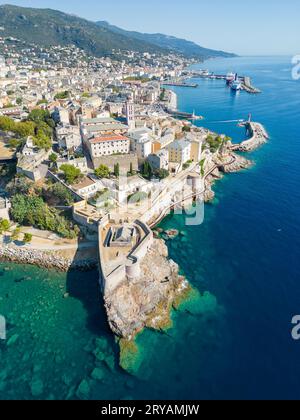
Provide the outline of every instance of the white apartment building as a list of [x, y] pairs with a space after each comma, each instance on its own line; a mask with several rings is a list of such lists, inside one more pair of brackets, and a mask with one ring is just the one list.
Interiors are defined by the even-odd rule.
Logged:
[[78, 151], [82, 149], [82, 141], [79, 128], [78, 126], [64, 125], [56, 128], [56, 134], [58, 142], [60, 148], [68, 150], [71, 150]]
[[183, 140], [177, 140], [172, 143], [168, 146], [169, 156], [169, 161], [172, 162], [183, 164], [190, 160], [191, 154], [191, 143], [187, 141]]
[[152, 132], [150, 129], [146, 128], [138, 128], [140, 129], [131, 130], [128, 134], [129, 137], [131, 142], [131, 150], [135, 153], [136, 153], [139, 160], [144, 160], [151, 154], [152, 150]]
[[95, 137], [88, 139], [86, 143], [90, 153], [92, 159], [97, 158], [103, 156], [108, 156], [116, 154], [128, 154], [130, 151], [130, 139], [124, 136], [120, 135], [112, 135], [108, 136], [103, 136]]
[[151, 166], [154, 170], [159, 169], [163, 169], [168, 170], [169, 168], [169, 154], [168, 150], [164, 149], [161, 150], [154, 154], [150, 154], [147, 159]]

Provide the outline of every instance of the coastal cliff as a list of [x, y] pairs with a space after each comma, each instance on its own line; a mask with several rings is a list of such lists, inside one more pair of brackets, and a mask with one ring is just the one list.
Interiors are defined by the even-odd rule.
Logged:
[[163, 240], [159, 239], [154, 239], [153, 243], [147, 254], [143, 259], [141, 263], [141, 273], [139, 278], [130, 280], [126, 279], [112, 292], [105, 296], [105, 304], [109, 323], [112, 330], [118, 337], [128, 340], [132, 340], [136, 335], [146, 327], [158, 330], [164, 330], [171, 326], [170, 312], [175, 300], [179, 298], [189, 286], [184, 277], [179, 275], [179, 266], [173, 261], [168, 259], [168, 250]]

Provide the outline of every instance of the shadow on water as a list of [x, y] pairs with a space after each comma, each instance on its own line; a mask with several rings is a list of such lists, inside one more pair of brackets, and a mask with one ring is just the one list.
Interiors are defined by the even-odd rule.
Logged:
[[[86, 327], [91, 333], [97, 336], [105, 336], [108, 338], [113, 338], [108, 324], [102, 295], [99, 283], [99, 275], [97, 267], [89, 271], [80, 271], [72, 268], [67, 272], [66, 285], [66, 290], [70, 297], [77, 299], [83, 304], [87, 314], [87, 318]], [[80, 259], [80, 254], [78, 250], [73, 260], [75, 261]]]

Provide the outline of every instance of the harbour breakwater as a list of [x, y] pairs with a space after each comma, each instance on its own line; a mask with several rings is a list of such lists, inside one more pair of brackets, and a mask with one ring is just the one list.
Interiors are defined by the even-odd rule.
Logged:
[[50, 269], [55, 269], [62, 272], [67, 272], [70, 270], [87, 271], [95, 269], [98, 265], [98, 261], [94, 259], [77, 260], [63, 258], [50, 251], [42, 251], [33, 249], [12, 247], [0, 247], [0, 261], [13, 263], [33, 265], [43, 268]]
[[241, 124], [241, 125], [246, 127], [247, 130], [250, 135], [250, 138], [238, 144], [236, 144], [232, 145], [231, 150], [235, 151], [246, 152], [251, 152], [255, 150], [261, 146], [266, 143], [269, 138], [269, 137], [265, 129], [262, 124], [254, 122], [248, 122]]

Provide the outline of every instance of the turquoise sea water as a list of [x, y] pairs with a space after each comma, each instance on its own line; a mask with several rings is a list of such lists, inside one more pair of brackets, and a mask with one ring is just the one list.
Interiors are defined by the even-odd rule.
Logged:
[[[117, 366], [117, 348], [108, 328], [97, 284], [97, 273], [73, 273], [65, 275], [29, 267], [0, 264], [0, 313], [7, 318], [9, 342], [0, 342], [0, 399], [15, 398], [57, 398], [132, 399], [300, 398], [300, 366], [298, 360], [300, 343], [291, 340], [291, 318], [300, 312], [300, 212], [300, 174], [299, 167], [300, 145], [299, 119], [300, 101], [300, 82], [292, 81], [290, 58], [256, 58], [252, 57], [210, 61], [201, 66], [216, 72], [236, 71], [251, 76], [255, 85], [263, 91], [262, 95], [253, 96], [243, 92], [234, 95], [221, 81], [198, 80], [198, 89], [177, 88], [180, 109], [204, 115], [205, 119], [201, 124], [219, 132], [228, 134], [238, 141], [246, 134], [233, 123], [219, 122], [244, 118], [251, 111], [254, 119], [264, 124], [271, 137], [269, 143], [251, 156], [256, 164], [254, 168], [238, 174], [228, 175], [215, 185], [216, 199], [214, 204], [206, 206], [204, 223], [199, 226], [185, 226], [185, 216], [170, 216], [163, 221], [162, 228], [175, 227], [186, 234], [168, 243], [171, 257], [179, 264], [191, 283], [202, 292], [210, 291], [197, 313], [173, 313], [174, 328], [165, 335], [146, 330], [137, 340], [143, 356], [143, 362], [137, 377], [129, 376]], [[66, 291], [71, 295], [66, 300], [63, 296]]]

